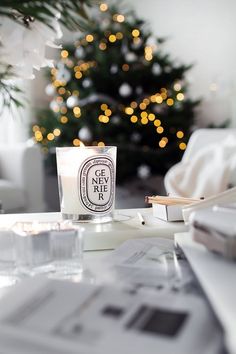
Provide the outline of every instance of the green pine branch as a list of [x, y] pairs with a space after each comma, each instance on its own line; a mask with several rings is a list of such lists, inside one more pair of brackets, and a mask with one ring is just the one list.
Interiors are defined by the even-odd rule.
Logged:
[[14, 84], [10, 81], [8, 80], [11, 80], [13, 75], [12, 72], [12, 68], [9, 64], [5, 66], [5, 71], [0, 73], [0, 89], [1, 99], [0, 116], [5, 108], [9, 109], [10, 111], [15, 107], [23, 107], [24, 105], [20, 98], [19, 99], [20, 95], [22, 99], [22, 96], [23, 92], [18, 86]]
[[[22, 24], [22, 19], [20, 15], [24, 17], [28, 17], [36, 19], [41, 22], [51, 27], [51, 20], [55, 17], [55, 13], [59, 12], [61, 16], [59, 20], [64, 26], [70, 30], [74, 30], [83, 29], [87, 28], [89, 17], [87, 13], [87, 8], [99, 2], [96, 0], [29, 0], [24, 0], [20, 1], [16, 0], [1, 0], [0, 9], [0, 16], [6, 16], [13, 19]], [[17, 12], [19, 15], [18, 17]]]

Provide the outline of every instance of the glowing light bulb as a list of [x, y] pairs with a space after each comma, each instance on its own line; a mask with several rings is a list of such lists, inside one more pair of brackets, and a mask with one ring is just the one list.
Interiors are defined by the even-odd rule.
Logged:
[[123, 36], [122, 32], [117, 32], [116, 34], [116, 38], [119, 40], [120, 40], [124, 37]]
[[62, 50], [61, 53], [61, 57], [63, 58], [67, 58], [69, 54], [67, 50]]
[[140, 33], [141, 32], [137, 29], [133, 29], [132, 32], [132, 36], [135, 37], [139, 37]]
[[105, 3], [101, 3], [100, 6], [100, 11], [104, 12], [108, 10], [108, 5]]
[[146, 53], [145, 58], [147, 61], [151, 61], [153, 58], [154, 57], [150, 54], [147, 54]]
[[185, 136], [184, 135], [183, 131], [177, 131], [176, 135], [177, 137], [177, 138], [181, 139]]
[[105, 115], [109, 117], [112, 113], [113, 112], [109, 109], [106, 109], [104, 113], [105, 113]]
[[38, 125], [34, 125], [32, 128], [32, 131], [35, 132], [40, 130], [39, 126]]
[[148, 119], [151, 121], [154, 121], [155, 119], [155, 114], [151, 113], [148, 115]]
[[163, 148], [166, 146], [166, 143], [163, 139], [159, 141], [159, 145], [162, 149]]
[[146, 118], [142, 118], [141, 120], [141, 124], [145, 125], [148, 124], [148, 119]]
[[52, 141], [54, 138], [54, 134], [52, 133], [48, 133], [47, 135], [47, 139], [50, 141]]
[[90, 43], [93, 42], [94, 38], [94, 36], [90, 34], [88, 34], [88, 36], [87, 34], [85, 38], [86, 40], [86, 41]]
[[145, 58], [147, 61], [151, 61], [153, 58], [153, 54], [152, 56], [153, 51], [151, 46], [146, 46], [144, 50], [145, 52]]
[[111, 43], [114, 43], [116, 40], [116, 36], [113, 34], [109, 35], [109, 38], [108, 38]]
[[167, 94], [164, 92], [163, 93], [162, 91], [161, 96], [164, 101], [167, 97]]
[[82, 78], [83, 75], [82, 75], [81, 71], [76, 71], [75, 76], [76, 79], [78, 79]]
[[61, 116], [60, 121], [62, 124], [66, 124], [68, 122], [68, 118], [65, 116]]
[[168, 98], [166, 102], [168, 106], [173, 106], [174, 104], [174, 100], [172, 98]]
[[126, 107], [125, 109], [125, 113], [129, 115], [132, 115], [134, 111], [133, 108], [129, 107]]
[[58, 92], [60, 95], [64, 95], [66, 91], [64, 87], [60, 87], [58, 90]]
[[126, 72], [129, 70], [129, 65], [127, 64], [123, 64], [122, 66], [122, 70]]
[[164, 130], [165, 129], [161, 126], [158, 126], [156, 130], [158, 134], [162, 134]]
[[107, 46], [106, 43], [102, 42], [99, 44], [99, 49], [102, 50], [106, 50]]
[[36, 142], [37, 141], [42, 141], [43, 140], [43, 136], [41, 132], [40, 131], [36, 131], [34, 135], [35, 135]]
[[73, 140], [73, 145], [76, 146], [80, 146], [80, 140], [76, 138], [76, 139]]
[[105, 146], [105, 143], [103, 141], [99, 141], [101, 142], [98, 142], [97, 146], [101, 146], [101, 147]]
[[108, 123], [109, 121], [109, 117], [105, 115], [103, 117], [103, 123]]
[[183, 93], [178, 93], [176, 97], [177, 99], [177, 100], [181, 101], [184, 100], [185, 97]]
[[157, 95], [155, 98], [156, 103], [161, 104], [163, 101], [163, 99], [161, 95]]
[[78, 118], [81, 116], [81, 111], [80, 107], [77, 106], [73, 108], [73, 112], [75, 117]]
[[139, 106], [141, 110], [145, 110], [146, 108], [146, 104], [142, 102], [142, 104], [141, 102]]
[[53, 134], [56, 136], [60, 136], [61, 132], [61, 130], [57, 128], [56, 127], [53, 131]]
[[51, 75], [56, 75], [57, 73], [57, 69], [56, 68], [52, 68], [51, 71]]
[[133, 109], [137, 108], [138, 105], [137, 102], [133, 101], [130, 103], [130, 105]]
[[61, 81], [58, 80], [54, 80], [52, 84], [53, 84], [54, 87], [58, 87], [61, 86]]
[[151, 95], [150, 98], [151, 102], [155, 103], [156, 101], [156, 95]]
[[179, 149], [181, 150], [185, 150], [187, 146], [186, 145], [184, 142], [181, 142], [179, 145]]
[[143, 104], [144, 102], [147, 106], [148, 105], [150, 104], [150, 100], [148, 98], [144, 98], [146, 99], [143, 99]]
[[106, 111], [104, 110], [108, 109], [108, 105], [104, 103], [100, 106], [101, 110]]
[[138, 120], [137, 116], [133, 115], [130, 117], [130, 121], [133, 123], [136, 123]]
[[124, 22], [125, 18], [124, 15], [120, 14], [119, 13], [116, 17], [116, 21], [120, 23]]
[[180, 83], [175, 83], [174, 86], [174, 90], [176, 91], [180, 91], [182, 87]]
[[161, 125], [161, 121], [159, 119], [155, 119], [154, 122], [153, 122], [156, 127], [159, 127]]
[[140, 116], [141, 114], [141, 118], [147, 118], [148, 114], [146, 111], [142, 111], [144, 112], [141, 112]]

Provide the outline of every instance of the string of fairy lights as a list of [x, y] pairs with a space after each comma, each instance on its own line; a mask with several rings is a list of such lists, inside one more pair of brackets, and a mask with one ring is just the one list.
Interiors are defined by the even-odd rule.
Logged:
[[[152, 105], [164, 106], [171, 107], [185, 100], [185, 96], [182, 90], [182, 86], [180, 82], [175, 82], [171, 91], [164, 87], [157, 92], [144, 98], [140, 102], [132, 100], [127, 106], [120, 105], [122, 112], [132, 124], [140, 124], [144, 126], [151, 123], [157, 134], [158, 147], [162, 149], [166, 147], [168, 143], [168, 138], [165, 134], [165, 129], [158, 113], [154, 113], [151, 109]], [[68, 80], [58, 77], [59, 68], [51, 68], [51, 83], [56, 93], [54, 100], [54, 104], [51, 108], [55, 113], [59, 115], [59, 126], [48, 132], [45, 127], [36, 124], [32, 127], [34, 140], [41, 143], [45, 148], [46, 152], [48, 143], [56, 140], [62, 133], [63, 126], [69, 123], [68, 111], [73, 114], [73, 118], [80, 119], [83, 117], [83, 110], [79, 104], [79, 98], [80, 94], [79, 90], [70, 91], [67, 87]], [[104, 52], [111, 46], [118, 41], [122, 41], [125, 35], [120, 31], [112, 33], [106, 29], [104, 32], [104, 38], [97, 43], [95, 34], [87, 33], [81, 40], [76, 42], [76, 48], [85, 47], [96, 43], [101, 51]], [[96, 68], [97, 64], [95, 60], [89, 61], [85, 61], [79, 58], [76, 62], [70, 58], [69, 52], [63, 48], [60, 53], [62, 63], [73, 72], [75, 80], [84, 80], [86, 72], [92, 68]], [[114, 114], [112, 105], [105, 102], [100, 104], [100, 111], [97, 118], [99, 123], [104, 124], [109, 124]], [[146, 45], [144, 48], [143, 58], [148, 62], [152, 62], [155, 49], [155, 45]], [[132, 40], [134, 45], [138, 45], [142, 39], [141, 31], [137, 28], [133, 28], [131, 31]], [[181, 151], [186, 149], [186, 143], [182, 140], [185, 135], [184, 130], [178, 130], [174, 133], [179, 140], [178, 147]], [[114, 22], [121, 23], [125, 22], [125, 16], [121, 14], [115, 14], [111, 17]], [[71, 143], [75, 146], [80, 146], [82, 143], [77, 134], [73, 139]], [[101, 12], [108, 12], [108, 5], [102, 2], [99, 7]], [[130, 70], [130, 63], [124, 63], [121, 68], [124, 73]], [[104, 141], [95, 141], [92, 145], [105, 145]], [[77, 104], [71, 105], [67, 104], [69, 97]]]

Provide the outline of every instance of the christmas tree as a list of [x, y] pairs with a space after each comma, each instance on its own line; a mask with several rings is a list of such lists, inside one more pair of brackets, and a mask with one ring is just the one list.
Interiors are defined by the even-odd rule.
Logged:
[[188, 98], [185, 75], [190, 66], [176, 64], [162, 49], [164, 40], [160, 38], [154, 38], [143, 20], [138, 19], [134, 12], [122, 13], [117, 6], [112, 6], [102, 3], [94, 14], [92, 23], [89, 32], [83, 33], [74, 44], [65, 46], [55, 68], [50, 71], [51, 81], [46, 88], [47, 94], [52, 96], [50, 108], [40, 112], [37, 123], [32, 127], [34, 140], [41, 145], [47, 154], [56, 146], [79, 146], [83, 143], [87, 145], [116, 145], [118, 149], [118, 183], [137, 175], [141, 178], [147, 177], [151, 174], [164, 174], [170, 166], [178, 161], [186, 147], [194, 117], [194, 108], [199, 103]]

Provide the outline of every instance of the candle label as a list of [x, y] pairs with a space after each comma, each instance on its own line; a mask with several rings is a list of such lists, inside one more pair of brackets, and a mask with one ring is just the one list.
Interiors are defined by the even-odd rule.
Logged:
[[95, 156], [87, 159], [84, 162], [81, 166], [78, 173], [78, 185], [79, 197], [81, 202], [85, 209], [89, 210], [91, 212], [100, 213], [108, 212], [112, 209], [114, 200], [115, 180], [115, 169], [113, 160], [107, 156]]

